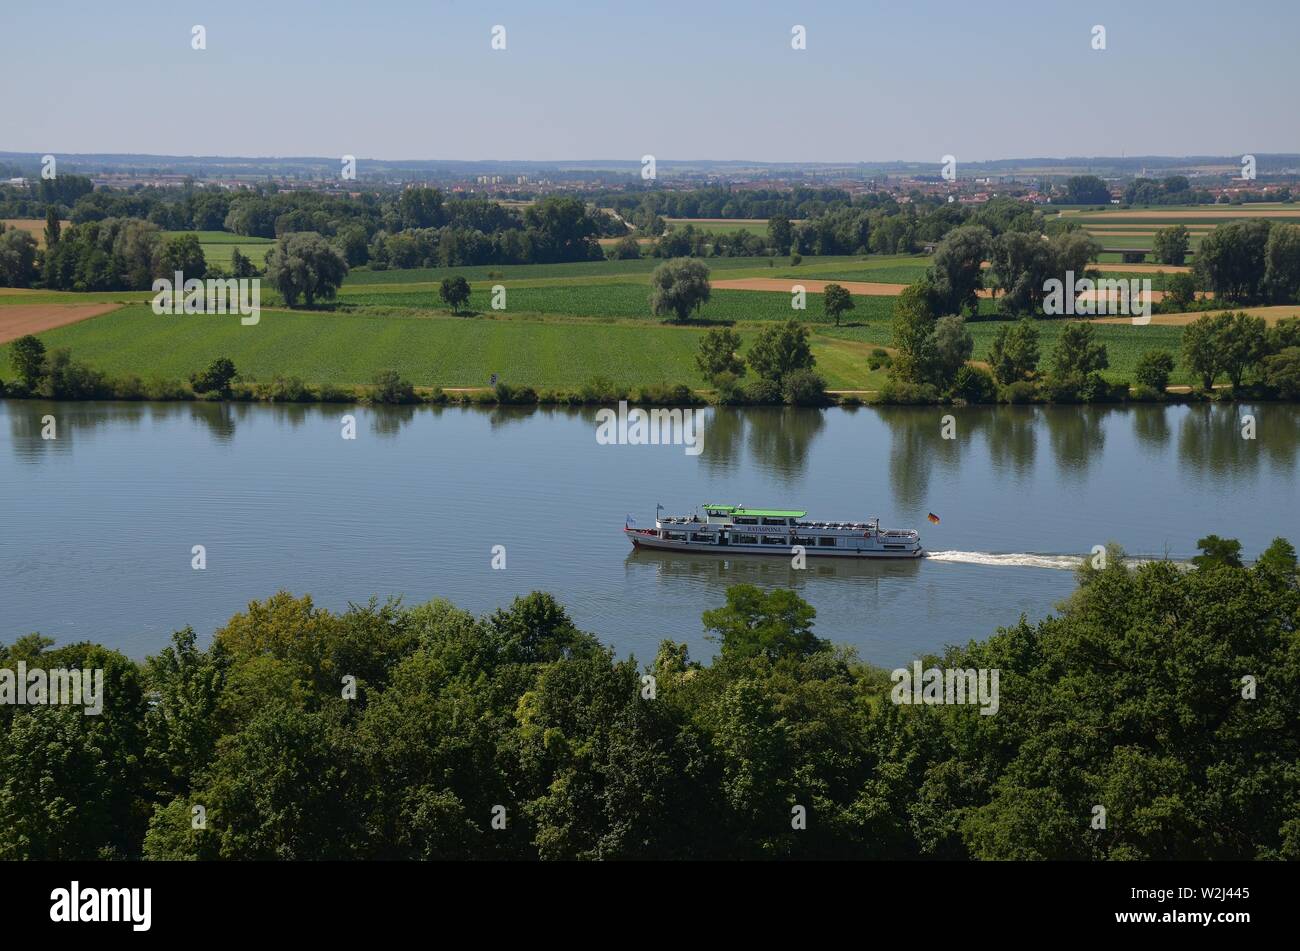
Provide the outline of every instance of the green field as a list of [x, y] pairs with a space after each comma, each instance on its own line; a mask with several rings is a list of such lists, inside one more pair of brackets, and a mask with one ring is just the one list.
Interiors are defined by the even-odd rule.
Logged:
[[[693, 361], [704, 327], [670, 327], [657, 322], [579, 323], [556, 320], [515, 320], [435, 316], [420, 318], [263, 310], [259, 325], [244, 327], [236, 316], [156, 316], [146, 305], [132, 305], [109, 315], [41, 333], [48, 348], [69, 348], [77, 359], [115, 375], [135, 374], [144, 378], [183, 379], [221, 355], [231, 358], [244, 376], [265, 381], [276, 375], [297, 375], [312, 383], [358, 384], [370, 382], [377, 370], [393, 368], [418, 385], [486, 386], [493, 372], [512, 383], [537, 387], [575, 388], [598, 374], [622, 384], [679, 383], [704, 386]], [[878, 382], [878, 375], [868, 373], [864, 361], [870, 349], [850, 339], [816, 339], [815, 348], [821, 370], [833, 388], [862, 388]], [[737, 329], [748, 344], [758, 327], [746, 324]]]
[[274, 239], [242, 236], [220, 231], [199, 231], [195, 232], [175, 231], [163, 232], [165, 238], [190, 233], [197, 234], [206, 263], [229, 269], [231, 263], [233, 251], [237, 246], [242, 253], [251, 258], [258, 268], [264, 266], [266, 253], [274, 243]]
[[[155, 316], [146, 304], [149, 292], [86, 294], [37, 292], [0, 295], [0, 306], [37, 303], [131, 302], [123, 310], [42, 333], [47, 346], [70, 348], [75, 358], [112, 374], [180, 381], [220, 356], [229, 356], [247, 379], [297, 375], [309, 383], [358, 384], [370, 382], [380, 369], [394, 369], [419, 386], [484, 387], [494, 372], [506, 381], [542, 389], [573, 389], [599, 375], [626, 387], [663, 383], [705, 386], [693, 363], [700, 336], [710, 325], [731, 324], [748, 344], [766, 323], [795, 315], [812, 325], [818, 368], [832, 389], [874, 390], [885, 381], [884, 371], [867, 369], [871, 349], [891, 345], [893, 297], [857, 296], [839, 328], [824, 319], [821, 294], [808, 293], [806, 311], [793, 311], [789, 293], [716, 289], [691, 325], [674, 327], [649, 314], [648, 274], [660, 261], [643, 260], [548, 265], [354, 272], [329, 309], [308, 312], [277, 309], [277, 294], [264, 288], [261, 323], [246, 328], [233, 316]], [[708, 261], [715, 280], [742, 277], [908, 283], [920, 276], [929, 262], [922, 256], [812, 258], [795, 268], [784, 260], [768, 267], [766, 259], [725, 258]], [[1130, 379], [1141, 352], [1158, 347], [1177, 353], [1182, 330], [1174, 326], [1096, 325], [1111, 357], [1111, 379]], [[473, 283], [468, 315], [452, 316], [437, 297], [438, 281], [450, 274], [463, 274]], [[975, 359], [983, 360], [997, 326], [995, 301], [981, 300], [982, 319], [969, 324], [976, 341]], [[1061, 322], [1042, 321], [1039, 329], [1045, 362], [1059, 334]], [[507, 310], [491, 310], [491, 285], [506, 284]], [[1173, 382], [1191, 382], [1179, 369]], [[235, 240], [215, 243], [233, 248]]]
[[724, 220], [710, 219], [664, 218], [664, 222], [675, 228], [683, 228], [687, 225], [691, 225], [696, 231], [701, 231], [712, 234], [732, 234], [743, 230], [761, 236], [767, 235], [768, 219], [728, 219]]

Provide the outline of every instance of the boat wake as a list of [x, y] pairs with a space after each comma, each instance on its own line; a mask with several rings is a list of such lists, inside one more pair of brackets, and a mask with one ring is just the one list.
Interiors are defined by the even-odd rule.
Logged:
[[1030, 567], [1061, 570], [1076, 570], [1084, 561], [1083, 556], [1021, 553], [999, 553], [960, 551], [935, 551], [926, 553], [927, 558], [935, 561], [1004, 567]]

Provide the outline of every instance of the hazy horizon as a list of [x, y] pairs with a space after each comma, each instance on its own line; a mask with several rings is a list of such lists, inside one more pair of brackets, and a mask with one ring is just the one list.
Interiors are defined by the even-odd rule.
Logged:
[[[1300, 9], [1277, 0], [1256, 4], [1248, 18], [1209, 0], [1131, 6], [1112, 0], [1056, 9], [1021, 0], [980, 8], [938, 0], [907, 5], [839, 0], [801, 5], [761, 2], [704, 7], [675, 0], [610, 6], [577, 0], [543, 8], [510, 0], [482, 9], [452, 2], [225, 2], [141, 0], [124, 9], [74, 0], [49, 0], [39, 7], [8, 10], [0, 53], [12, 74], [29, 79], [7, 103], [0, 148], [15, 152], [255, 157], [424, 156], [390, 161], [638, 161], [640, 156], [709, 155], [688, 161], [843, 164], [936, 161], [947, 153], [968, 164], [1019, 155], [1039, 158], [1223, 156], [1300, 152], [1300, 125], [1284, 117], [1293, 114], [1290, 44], [1300, 25]], [[207, 49], [191, 49], [191, 26], [205, 26]], [[790, 48], [794, 25], [807, 28], [807, 49]], [[495, 25], [506, 27], [506, 50], [490, 48]], [[1106, 28], [1106, 50], [1092, 49], [1092, 28]]]

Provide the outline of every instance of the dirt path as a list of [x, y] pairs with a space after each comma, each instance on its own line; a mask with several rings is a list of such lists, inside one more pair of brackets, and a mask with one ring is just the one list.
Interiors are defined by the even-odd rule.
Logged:
[[28, 334], [35, 334], [108, 313], [122, 307], [122, 303], [109, 302], [105, 303], [71, 305], [51, 304], [12, 305], [0, 308], [0, 345]]
[[[1300, 305], [1279, 305], [1248, 308], [1242, 308], [1246, 313], [1263, 318], [1270, 325], [1286, 317], [1300, 317]], [[1226, 311], [1220, 310], [1186, 312], [1167, 314], [1153, 314], [1149, 320], [1153, 324], [1180, 326], [1190, 324], [1198, 318], [1210, 314], [1218, 314]], [[1095, 319], [1095, 323], [1131, 323], [1132, 317], [1107, 317]]]

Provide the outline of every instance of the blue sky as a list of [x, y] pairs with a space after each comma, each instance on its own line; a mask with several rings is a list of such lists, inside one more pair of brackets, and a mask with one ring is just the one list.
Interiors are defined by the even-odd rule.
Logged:
[[[790, 2], [677, 2], [504, 2], [288, 0], [40, 0], [15, 10], [10, 0], [0, 22], [0, 57], [7, 95], [0, 111], [0, 151], [357, 156], [364, 158], [553, 160], [591, 158], [738, 159], [773, 161], [937, 160], [949, 152], [962, 161], [1035, 156], [1300, 152], [1294, 43], [1300, 27], [1300, 4], [1287, 0], [1234, 4], [1201, 0], [944, 2], [937, 0]], [[207, 50], [190, 49], [191, 25], [207, 27]], [[1106, 26], [1107, 50], [1090, 49], [1092, 25]], [[489, 49], [494, 24], [506, 26], [507, 50]], [[789, 48], [794, 24], [807, 27], [807, 50]]]

